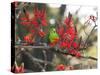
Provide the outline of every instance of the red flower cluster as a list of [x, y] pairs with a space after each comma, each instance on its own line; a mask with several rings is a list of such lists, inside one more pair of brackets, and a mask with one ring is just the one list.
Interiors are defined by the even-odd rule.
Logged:
[[65, 23], [68, 27], [72, 25], [73, 23], [72, 16], [68, 16], [70, 17], [66, 18], [64, 22], [65, 22]]
[[73, 42], [72, 45], [72, 47], [76, 49], [77, 48], [79, 47], [79, 44], [75, 42]]
[[29, 12], [27, 10], [25, 13], [25, 17], [21, 17], [20, 20], [23, 21], [19, 23], [23, 25], [24, 24], [25, 25], [32, 24], [36, 27], [38, 27], [40, 23], [42, 26], [47, 26], [46, 13], [46, 12], [45, 8], [44, 8], [40, 10], [36, 7], [35, 6], [34, 11], [33, 15], [34, 13], [34, 18], [33, 19], [29, 19]]
[[77, 32], [74, 27], [73, 24], [72, 16], [69, 16], [69, 17], [65, 19], [66, 29], [64, 33], [60, 32], [64, 30], [62, 27], [59, 31], [59, 35], [62, 35], [61, 38], [62, 41], [60, 43], [60, 47], [63, 48], [67, 48], [67, 49], [71, 55], [72, 54], [76, 56], [76, 57], [80, 57], [81, 56], [80, 52], [76, 51], [78, 50], [75, 50], [79, 48], [79, 44], [76, 42], [75, 41], [75, 40], [77, 36]]
[[[28, 26], [27, 27], [32, 29], [30, 29], [31, 33], [35, 32], [32, 30], [33, 26], [35, 30], [36, 29], [38, 33], [38, 34], [40, 37], [44, 37], [45, 36], [45, 32], [41, 31], [40, 27], [41, 29], [41, 26], [47, 26], [46, 13], [45, 7], [44, 9], [43, 7], [40, 11], [38, 8], [39, 7], [34, 7], [34, 12], [33, 10], [34, 14], [34, 17], [31, 19], [29, 18], [30, 16], [28, 11], [25, 11], [25, 17], [20, 17], [19, 21], [20, 19], [20, 24], [24, 26]], [[32, 39], [31, 41], [29, 36], [25, 36], [24, 39], [26, 42], [31, 43], [32, 43]]]
[[71, 40], [70, 41], [74, 40], [74, 39], [76, 35], [76, 33], [74, 27], [71, 27], [67, 29], [66, 32], [66, 33], [68, 37], [67, 39]]
[[24, 36], [24, 41], [31, 44], [32, 42], [32, 34], [27, 34], [29, 35]]
[[65, 65], [61, 64], [57, 66], [56, 65], [56, 70], [59, 71], [61, 71], [65, 70]]
[[64, 32], [64, 27], [60, 27], [57, 29], [57, 33], [58, 33], [60, 37], [62, 37]]
[[40, 37], [44, 37], [46, 35], [45, 32], [44, 33], [41, 29], [39, 32]]
[[68, 65], [70, 66], [68, 66], [61, 64], [56, 66], [56, 70], [59, 71], [69, 70], [73, 70], [74, 68], [75, 67]]
[[18, 73], [24, 73], [25, 72], [24, 67], [24, 65], [22, 63], [20, 66], [14, 65], [11, 69], [13, 72]]
[[71, 43], [67, 41], [64, 41], [60, 43], [60, 47], [63, 48], [70, 48], [71, 47]]
[[46, 12], [45, 8], [44, 8], [40, 10], [36, 7], [34, 9], [34, 18], [32, 22], [32, 24], [36, 27], [40, 26], [38, 25], [47, 26], [46, 13]]
[[[75, 48], [77, 48], [78, 45], [76, 44], [78, 43], [73, 43], [74, 40], [76, 37], [76, 32], [74, 27], [73, 26], [73, 21], [71, 17], [67, 17], [69, 18], [66, 18], [65, 22], [66, 26], [66, 30], [65, 33], [61, 33], [62, 30], [63, 32], [63, 27], [59, 32], [61, 36], [62, 34], [61, 39], [64, 40], [60, 43], [60, 47], [63, 48], [69, 48], [67, 49], [72, 48], [70, 47], [73, 46]], [[72, 43], [74, 44], [72, 45], [72, 44]]]
[[21, 65], [20, 67], [15, 67], [15, 73], [24, 73], [24, 69]]
[[30, 25], [30, 22], [24, 21], [26, 22], [20, 22], [20, 24], [25, 26], [26, 25]]

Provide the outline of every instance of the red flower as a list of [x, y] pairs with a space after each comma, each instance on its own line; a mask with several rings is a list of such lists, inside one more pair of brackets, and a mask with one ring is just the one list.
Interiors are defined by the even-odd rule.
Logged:
[[[74, 28], [72, 27], [71, 27], [67, 29], [65, 33], [61, 36], [61, 38], [66, 44], [66, 47], [69, 48], [71, 47], [72, 43], [76, 37], [76, 33]], [[61, 43], [63, 44], [60, 44], [65, 46], [65, 44]]]
[[36, 7], [34, 9], [34, 18], [32, 22], [33, 25], [37, 26], [42, 25], [43, 26], [47, 26], [46, 14], [46, 10], [44, 8], [40, 10]]
[[35, 26], [33, 27], [37, 27], [35, 28], [39, 27], [39, 24], [37, 20], [35, 19], [34, 18], [32, 22], [31, 23]]
[[60, 47], [62, 48], [66, 48], [67, 46], [66, 42], [61, 42]]
[[24, 73], [24, 67], [20, 66], [21, 67], [15, 67], [15, 73]]
[[60, 37], [64, 40], [65, 40], [67, 36], [67, 33], [65, 33]]
[[67, 45], [68, 50], [71, 46], [71, 42], [67, 43]]
[[30, 25], [31, 23], [29, 17], [29, 12], [26, 12], [25, 15], [25, 17], [22, 17], [18, 20], [21, 20], [20, 24], [25, 26], [26, 25]]
[[75, 55], [76, 54], [76, 50], [69, 50], [69, 53]]
[[64, 22], [66, 25], [67, 27], [68, 25], [68, 27], [72, 25], [73, 23], [72, 17], [71, 16], [67, 18], [66, 18]]
[[69, 49], [71, 46], [71, 40], [70, 42], [67, 40], [66, 40], [62, 42], [61, 41], [60, 46], [61, 48], [65, 48]]
[[37, 28], [38, 26], [39, 28], [39, 24], [37, 20], [37, 19], [34, 18], [31, 23]]
[[12, 69], [12, 72], [19, 73], [24, 73], [25, 72], [24, 68], [24, 64], [21, 64], [19, 67], [16, 63], [13, 67], [12, 65], [11, 71]]
[[81, 57], [81, 56], [80, 52], [76, 52], [75, 56], [76, 54], [76, 57]]
[[30, 22], [22, 21], [24, 22], [20, 22], [20, 24], [26, 26], [26, 25], [30, 25]]
[[69, 39], [72, 40], [75, 38], [75, 34], [76, 34], [74, 27], [71, 27], [67, 29], [66, 32], [67, 36], [69, 36]]
[[35, 31], [35, 30], [31, 30], [31, 31], [34, 35]]
[[29, 35], [24, 36], [24, 41], [31, 44], [32, 42], [32, 34], [27, 34]]
[[65, 70], [65, 65], [61, 64], [57, 66], [56, 69], [56, 70], [61, 71]]
[[40, 30], [39, 33], [40, 37], [44, 37], [46, 35], [45, 32], [44, 32]]
[[73, 25], [74, 25], [72, 17], [72, 16], [69, 12], [69, 16], [65, 19], [66, 29], [66, 33], [65, 31], [66, 35], [65, 34], [64, 38], [69, 41], [73, 41], [76, 35], [76, 33], [75, 29]]
[[57, 31], [60, 37], [61, 36], [62, 37], [64, 33], [64, 28], [63, 27], [59, 27], [57, 30]]
[[[19, 23], [24, 26], [28, 26], [26, 27], [31, 28], [30, 31], [30, 32], [34, 33], [34, 31], [32, 31], [33, 26], [35, 29], [38, 29], [39, 25], [41, 28], [41, 24], [43, 26], [47, 26], [46, 13], [46, 12], [45, 8], [40, 9], [40, 11], [36, 6], [34, 9], [34, 17], [30, 19], [30, 15], [28, 11], [25, 11], [25, 16], [20, 18], [19, 20], [21, 20]], [[25, 36], [24, 39], [26, 42], [30, 43], [33, 41], [29, 38], [31, 37]], [[38, 35], [39, 33], [40, 37], [44, 37], [45, 35], [46, 34], [42, 31], [38, 31]]]
[[78, 48], [79, 45], [75, 42], [73, 42], [72, 45], [74, 48]]
[[25, 17], [21, 17], [20, 20], [25, 21], [27, 21], [27, 18]]
[[42, 18], [41, 23], [43, 26], [47, 26], [47, 20], [45, 19], [43, 19]]

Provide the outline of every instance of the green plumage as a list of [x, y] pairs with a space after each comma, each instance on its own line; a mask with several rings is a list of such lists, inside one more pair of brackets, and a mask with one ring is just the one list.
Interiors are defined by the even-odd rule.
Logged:
[[57, 33], [55, 28], [51, 28], [49, 34], [50, 32], [49, 37], [49, 39], [51, 43], [53, 43], [57, 37], [58, 39], [59, 37]]

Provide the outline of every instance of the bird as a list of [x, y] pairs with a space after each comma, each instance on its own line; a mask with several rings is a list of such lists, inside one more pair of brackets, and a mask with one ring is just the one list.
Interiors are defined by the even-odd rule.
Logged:
[[56, 45], [55, 44], [59, 41], [59, 37], [58, 33], [57, 33], [55, 28], [53, 26], [51, 29], [50, 27], [49, 36], [49, 40], [50, 44]]

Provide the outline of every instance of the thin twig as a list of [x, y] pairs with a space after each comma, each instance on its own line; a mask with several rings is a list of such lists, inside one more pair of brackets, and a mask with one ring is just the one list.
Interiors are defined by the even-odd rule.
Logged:
[[94, 32], [95, 27], [97, 27], [97, 25], [95, 25], [88, 36], [84, 44], [83, 49], [84, 47], [87, 48], [86, 46], [91, 34], [92, 34], [93, 30]]
[[[52, 49], [54, 50], [50, 49], [53, 51], [61, 54], [74, 56], [76, 55], [68, 53], [58, 50], [56, 50]], [[88, 57], [82, 56], [79, 57], [89, 59], [96, 60], [97, 62], [97, 58], [92, 57], [90, 56]]]

